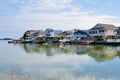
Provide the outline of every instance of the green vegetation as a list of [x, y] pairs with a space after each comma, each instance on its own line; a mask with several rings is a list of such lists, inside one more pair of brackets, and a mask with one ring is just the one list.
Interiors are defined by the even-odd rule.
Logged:
[[39, 37], [35, 40], [44, 41], [45, 41], [46, 37], [44, 35], [43, 37]]
[[25, 39], [28, 37], [27, 34], [27, 32], [24, 33], [22, 38]]

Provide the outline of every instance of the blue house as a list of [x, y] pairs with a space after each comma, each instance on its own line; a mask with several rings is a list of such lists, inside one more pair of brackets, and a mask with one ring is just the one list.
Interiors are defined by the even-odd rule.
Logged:
[[89, 36], [87, 32], [82, 30], [77, 30], [79, 31], [74, 32], [71, 40], [83, 40], [87, 38], [89, 37], [87, 36]]

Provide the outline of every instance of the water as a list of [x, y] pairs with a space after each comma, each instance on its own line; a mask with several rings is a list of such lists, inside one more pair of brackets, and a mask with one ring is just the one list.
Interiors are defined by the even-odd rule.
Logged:
[[48, 44], [8, 44], [7, 41], [0, 41], [0, 80], [119, 80], [120, 78], [120, 46], [114, 46], [96, 45], [68, 45]]

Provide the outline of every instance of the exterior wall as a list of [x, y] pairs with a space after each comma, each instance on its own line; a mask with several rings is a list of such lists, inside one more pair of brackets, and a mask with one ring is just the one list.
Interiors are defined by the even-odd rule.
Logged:
[[[100, 33], [99, 30], [94, 30], [98, 32], [95, 34], [90, 34], [90, 35], [94, 41], [101, 41], [101, 40], [105, 41], [107, 39], [114, 39], [115, 37], [115, 32], [111, 30], [104, 30], [105, 32]], [[98, 36], [98, 37], [97, 38], [97, 36]]]
[[51, 29], [47, 29], [45, 30], [46, 36], [47, 37], [60, 37], [60, 34], [63, 32], [60, 30], [55, 30]]
[[107, 32], [103, 26], [102, 28], [102, 26], [97, 24], [97, 25], [92, 28], [92, 29], [87, 32], [89, 32], [89, 36], [90, 36], [92, 40], [97, 41], [105, 41], [106, 34]]
[[[116, 32], [114, 31], [116, 28], [115, 29], [113, 25], [111, 28], [111, 24], [109, 27], [109, 25], [105, 25], [105, 27], [100, 24], [97, 24], [97, 25], [93, 27], [93, 28], [89, 30], [89, 34], [92, 38], [93, 37], [94, 40], [102, 40], [103, 37], [103, 40], [110, 39], [114, 39], [116, 35]], [[112, 29], [113, 29], [113, 30], [112, 31]], [[93, 32], [93, 33], [92, 34], [92, 32]], [[101, 38], [100, 39], [100, 37], [101, 37]]]
[[88, 36], [86, 35], [73, 35], [72, 38], [72, 40], [74, 40], [78, 38], [81, 40], [82, 38], [86, 38]]
[[79, 39], [80, 40], [84, 38], [87, 38], [88, 37], [87, 33], [80, 32], [77, 32], [73, 33], [71, 40]]
[[45, 31], [46, 37], [54, 37], [54, 30], [50, 29], [46, 29]]
[[44, 37], [45, 35], [45, 33], [43, 32], [41, 32], [43, 33], [39, 32], [38, 37]]
[[111, 35], [111, 36], [115, 36], [115, 32], [112, 30], [107, 30], [107, 32], [105, 34], [106, 36]]
[[107, 39], [107, 42], [120, 42], [120, 39]]
[[73, 40], [73, 34], [71, 34], [64, 36], [67, 38], [65, 39]]
[[[102, 29], [97, 30], [89, 30], [89, 36], [105, 36], [106, 31]], [[100, 30], [102, 30], [105, 32], [100, 32]]]
[[45, 36], [44, 31], [40, 30], [30, 30], [25, 32], [26, 38], [26, 40], [35, 40], [39, 37], [41, 37]]

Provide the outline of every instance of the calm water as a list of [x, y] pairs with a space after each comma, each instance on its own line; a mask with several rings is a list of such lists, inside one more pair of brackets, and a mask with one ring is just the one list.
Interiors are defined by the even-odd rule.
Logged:
[[120, 78], [120, 46], [115, 46], [95, 45], [57, 45], [59, 44], [50, 45], [42, 44], [44, 45], [36, 44], [8, 44], [7, 41], [0, 41], [0, 80], [119, 80]]

